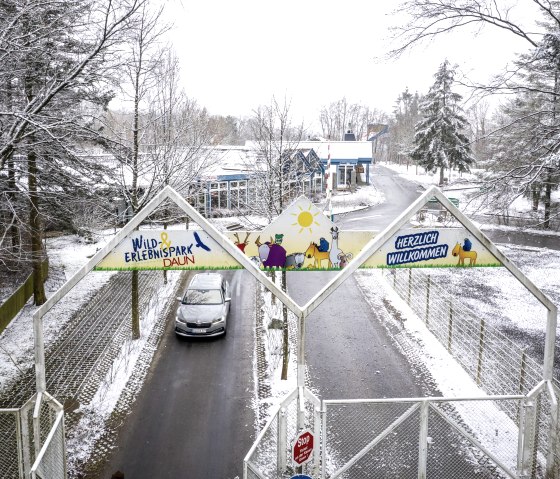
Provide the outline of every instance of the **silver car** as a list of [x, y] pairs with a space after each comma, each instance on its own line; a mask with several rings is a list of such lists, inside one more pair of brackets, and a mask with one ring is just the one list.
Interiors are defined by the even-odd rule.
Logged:
[[202, 336], [208, 337], [226, 334], [227, 326], [227, 319], [229, 312], [231, 300], [228, 282], [218, 273], [199, 273], [194, 276], [182, 298], [176, 298], [181, 301], [176, 316], [175, 331], [177, 335], [189, 337]]

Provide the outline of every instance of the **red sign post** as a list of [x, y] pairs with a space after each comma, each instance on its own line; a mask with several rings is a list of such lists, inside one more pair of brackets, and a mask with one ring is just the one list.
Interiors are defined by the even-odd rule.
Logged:
[[298, 466], [303, 464], [307, 462], [312, 458], [314, 443], [314, 437], [310, 430], [305, 430], [300, 432], [294, 441], [292, 447], [292, 454], [293, 462]]

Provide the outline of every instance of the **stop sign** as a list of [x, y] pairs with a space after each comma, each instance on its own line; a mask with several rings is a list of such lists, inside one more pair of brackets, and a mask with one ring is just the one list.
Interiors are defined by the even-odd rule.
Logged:
[[293, 442], [292, 450], [293, 454], [292, 453], [293, 460], [296, 465], [301, 465], [307, 462], [311, 459], [313, 451], [314, 443], [314, 437], [310, 430], [305, 430], [300, 432]]

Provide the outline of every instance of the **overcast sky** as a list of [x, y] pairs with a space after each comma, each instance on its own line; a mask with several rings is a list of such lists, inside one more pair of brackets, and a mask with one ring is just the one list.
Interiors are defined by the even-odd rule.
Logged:
[[[426, 92], [432, 83], [435, 71], [445, 58], [459, 65], [462, 71], [479, 80], [485, 79], [514, 58], [514, 52], [527, 50], [526, 44], [512, 35], [487, 28], [476, 39], [471, 32], [463, 31], [414, 49], [397, 61], [379, 60], [391, 48], [389, 26], [400, 21], [391, 13], [397, 2], [392, 1], [356, 0], [337, 1], [329, 0], [284, 0], [280, 2], [261, 0], [181, 0], [181, 6], [173, 10], [174, 23], [173, 42], [181, 60], [183, 83], [188, 95], [195, 98], [213, 114], [249, 115], [258, 105], [269, 103], [272, 96], [290, 99], [294, 116], [303, 117], [307, 123], [316, 122], [320, 107], [345, 96], [350, 102], [358, 102], [390, 112], [397, 97], [407, 87], [412, 91]], [[527, 16], [527, 12], [520, 9], [516, 14]]]

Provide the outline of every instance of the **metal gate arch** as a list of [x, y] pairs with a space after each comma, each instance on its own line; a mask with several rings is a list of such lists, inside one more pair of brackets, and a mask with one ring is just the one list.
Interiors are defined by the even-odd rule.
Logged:
[[[166, 199], [170, 199], [202, 227], [204, 231], [295, 314], [298, 319], [298, 352], [297, 357], [298, 411], [296, 415], [296, 431], [302, 430], [306, 419], [306, 397], [309, 403], [309, 393], [305, 393], [305, 346], [304, 341], [305, 319], [373, 254], [433, 197], [434, 197], [480, 241], [548, 310], [545, 356], [542, 387], [549, 395], [551, 390], [555, 391], [551, 382], [552, 375], [557, 315], [557, 307], [491, 243], [470, 220], [463, 215], [437, 188], [433, 187], [425, 192], [382, 232], [368, 243], [349, 265], [342, 270], [319, 292], [304, 305], [300, 306], [278, 287], [259, 269], [231, 242], [205, 219], [172, 188], [167, 186], [151, 200], [147, 206], [140, 212], [102, 249], [95, 254], [89, 261], [34, 313], [33, 320], [36, 384], [38, 394], [46, 393], [45, 356], [42, 317], [61, 299], [111, 251], [137, 227], [151, 213]], [[526, 461], [527, 452], [530, 448], [531, 434], [526, 432], [532, 428], [536, 430], [534, 413], [523, 415], [525, 423], [522, 461]], [[556, 431], [550, 441], [556, 445]], [[557, 406], [556, 395], [549, 400]], [[277, 420], [280, 425], [282, 420], [277, 413]], [[57, 427], [63, 427], [63, 421], [59, 421]], [[551, 416], [557, 421], [557, 412]], [[320, 409], [321, 413], [324, 421], [324, 409]], [[427, 406], [423, 405], [421, 409], [426, 412]], [[255, 473], [255, 477], [265, 477]], [[526, 408], [534, 407], [529, 403]], [[39, 470], [36, 477], [41, 477]]]

